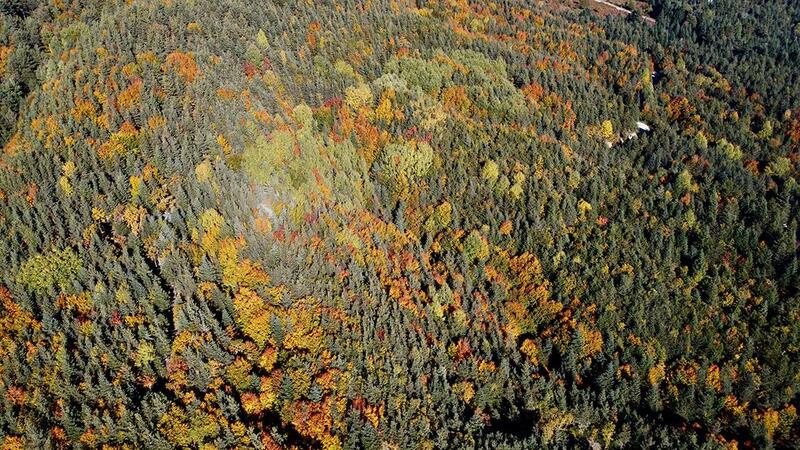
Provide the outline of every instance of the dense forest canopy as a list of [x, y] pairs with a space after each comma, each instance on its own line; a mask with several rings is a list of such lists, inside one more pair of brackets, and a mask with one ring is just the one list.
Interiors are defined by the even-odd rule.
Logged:
[[310, 448], [333, 449], [536, 448], [797, 448], [800, 441], [800, 270], [798, 263], [800, 136], [800, 4], [792, 0], [655, 0], [620, 4], [632, 13], [599, 14], [593, 2], [429, 0], [242, 1], [190, 0], [0, 0], [0, 443], [3, 449], [37, 448]]

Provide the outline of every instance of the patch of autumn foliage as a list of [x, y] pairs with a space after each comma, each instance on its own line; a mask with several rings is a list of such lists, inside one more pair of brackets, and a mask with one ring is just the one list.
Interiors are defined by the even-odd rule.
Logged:
[[176, 51], [167, 55], [165, 62], [162, 66], [162, 70], [166, 71], [171, 70], [175, 72], [185, 80], [185, 81], [190, 83], [195, 81], [197, 77], [201, 76], [201, 73], [196, 63], [195, 58], [192, 54]]

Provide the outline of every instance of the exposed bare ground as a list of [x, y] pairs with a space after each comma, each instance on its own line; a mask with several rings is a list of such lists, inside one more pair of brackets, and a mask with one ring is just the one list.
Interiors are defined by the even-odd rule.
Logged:
[[[590, 0], [596, 3], [598, 3], [614, 9], [619, 12], [623, 13], [626, 15], [632, 14], [633, 11], [627, 9], [615, 4], [605, 0]], [[650, 23], [655, 24], [656, 20], [648, 16], [642, 15], [644, 20]]]

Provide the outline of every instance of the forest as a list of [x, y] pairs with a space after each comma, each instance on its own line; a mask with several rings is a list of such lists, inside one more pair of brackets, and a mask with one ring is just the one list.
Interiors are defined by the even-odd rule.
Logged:
[[600, 14], [590, 0], [264, 0], [0, 0], [0, 449], [422, 449], [800, 449], [800, 3], [794, 0], [610, 0], [632, 13]]

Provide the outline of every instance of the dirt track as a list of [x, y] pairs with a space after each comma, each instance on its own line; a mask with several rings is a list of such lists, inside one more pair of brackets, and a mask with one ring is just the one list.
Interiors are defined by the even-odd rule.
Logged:
[[[599, 3], [613, 8], [628, 15], [633, 13], [632, 11], [609, 2], [604, 0], [591, 0], [597, 3]], [[655, 19], [648, 16], [643, 16], [643, 19], [648, 22], [654, 24], [656, 23]]]

